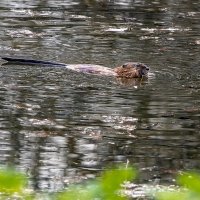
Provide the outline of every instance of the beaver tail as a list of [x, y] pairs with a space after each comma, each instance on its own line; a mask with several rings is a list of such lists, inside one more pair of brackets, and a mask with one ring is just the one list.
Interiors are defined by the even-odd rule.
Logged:
[[65, 66], [67, 65], [63, 63], [59, 63], [53, 62], [45, 61], [30, 59], [17, 58], [7, 57], [2, 57], [0, 58], [8, 62], [5, 63], [21, 64], [36, 65], [40, 65], [55, 66]]

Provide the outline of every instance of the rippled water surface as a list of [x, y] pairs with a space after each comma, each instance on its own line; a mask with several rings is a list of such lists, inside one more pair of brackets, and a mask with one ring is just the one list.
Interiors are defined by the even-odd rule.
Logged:
[[64, 68], [21, 65], [1, 65], [0, 71], [0, 165], [13, 165], [26, 172], [32, 179], [32, 185], [35, 189], [52, 191], [59, 190], [67, 184], [94, 177], [104, 168], [114, 163], [126, 163], [136, 166], [140, 169], [140, 183], [173, 183], [174, 175], [182, 170], [193, 169], [199, 169], [200, 163], [200, 98], [200, 18], [199, 1], [156, 1], [141, 0], [130, 1], [118, 0], [104, 1], [86, 0], [82, 1], [76, 0], [71, 1], [53, 0], [0, 0], [0, 55], [58, 61], [66, 63], [89, 63], [100, 64], [112, 68], [128, 61], [137, 61], [145, 63], [151, 67], [151, 72], [148, 80], [141, 81], [135, 80], [129, 81], [106, 77], [95, 76], [68, 71]]

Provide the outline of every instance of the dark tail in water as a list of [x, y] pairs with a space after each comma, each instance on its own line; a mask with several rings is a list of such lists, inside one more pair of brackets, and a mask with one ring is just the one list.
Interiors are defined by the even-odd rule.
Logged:
[[16, 58], [6, 57], [2, 57], [0, 58], [4, 60], [8, 62], [6, 63], [21, 64], [25, 64], [36, 65], [40, 65], [55, 66], [65, 66], [67, 65], [63, 63], [59, 63], [53, 62], [45, 61], [30, 59]]

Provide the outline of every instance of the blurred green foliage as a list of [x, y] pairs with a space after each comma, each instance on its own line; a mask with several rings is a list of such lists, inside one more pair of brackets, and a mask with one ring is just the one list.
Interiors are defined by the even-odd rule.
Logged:
[[100, 200], [123, 200], [127, 199], [126, 197], [119, 194], [120, 190], [122, 190], [122, 185], [125, 181], [129, 181], [134, 179], [136, 175], [135, 169], [134, 171], [132, 168], [128, 168], [120, 167], [118, 168], [112, 169], [104, 171], [101, 176], [94, 181], [90, 182], [84, 186], [83, 185], [71, 187], [67, 190], [58, 196], [58, 200], [70, 200], [68, 199], [77, 200], [92, 200], [96, 199]]
[[0, 169], [0, 192], [7, 193], [7, 194], [20, 193], [25, 189], [27, 183], [27, 179], [25, 175], [14, 170], [14, 169], [9, 168], [7, 169]]
[[179, 190], [177, 191], [173, 191], [159, 192], [157, 195], [157, 199], [160, 200], [200, 200], [200, 176], [198, 173], [192, 172], [187, 172], [189, 173], [184, 173], [178, 176], [177, 181], [177, 183], [181, 186]]
[[[27, 179], [25, 175], [16, 171], [12, 169], [0, 169], [0, 199], [14, 199], [37, 200], [37, 199], [44, 200], [42, 199], [48, 200], [96, 200], [124, 200], [128, 199], [126, 196], [122, 195], [123, 183], [127, 181], [132, 181], [136, 176], [136, 172], [133, 168], [119, 167], [118, 168], [110, 169], [103, 171], [100, 177], [92, 181], [86, 182], [88, 183], [69, 186], [66, 190], [53, 194], [40, 194], [32, 192], [27, 192]], [[177, 189], [172, 191], [167, 190], [163, 192], [157, 192], [153, 194], [157, 200], [200, 200], [200, 174], [193, 172], [185, 173], [178, 176], [177, 183], [181, 186]]]
[[[92, 200], [96, 199], [101, 200], [124, 200], [128, 199], [124, 196], [120, 195], [120, 190], [122, 190], [122, 184], [126, 181], [134, 180], [133, 179], [136, 175], [135, 169], [131, 168], [120, 167], [104, 171], [100, 177], [83, 185], [84, 184], [69, 186], [65, 191], [54, 194], [48, 196], [44, 194], [44, 199], [65, 200]], [[12, 169], [2, 169], [0, 172], [0, 199], [12, 199], [16, 199], [16, 195], [21, 197], [20, 199], [34, 200], [38, 199], [38, 194], [29, 194], [24, 190], [26, 190], [25, 186], [27, 185], [27, 181], [26, 176]], [[39, 199], [41, 200], [43, 196], [39, 194]]]

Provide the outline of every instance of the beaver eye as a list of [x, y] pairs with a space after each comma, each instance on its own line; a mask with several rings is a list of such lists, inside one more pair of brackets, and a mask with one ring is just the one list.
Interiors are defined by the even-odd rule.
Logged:
[[127, 67], [127, 64], [123, 64], [122, 66], [123, 68]]

